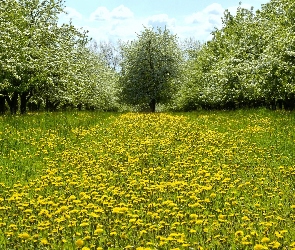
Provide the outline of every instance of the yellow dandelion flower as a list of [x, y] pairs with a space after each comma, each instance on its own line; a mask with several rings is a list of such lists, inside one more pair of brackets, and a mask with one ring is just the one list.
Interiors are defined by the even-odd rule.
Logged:
[[82, 239], [78, 239], [78, 241], [77, 239], [75, 243], [77, 247], [82, 247], [84, 245], [84, 241]]
[[260, 244], [256, 244], [254, 247], [254, 250], [266, 250], [269, 248], [265, 246]]
[[283, 236], [284, 235], [280, 234], [280, 232], [276, 231], [275, 234], [276, 237], [279, 238], [283, 238]]
[[278, 241], [274, 241], [269, 244], [272, 248], [273, 249], [278, 249], [281, 245]]
[[87, 222], [83, 222], [79, 225], [82, 227], [90, 226], [89, 225], [89, 223]]
[[47, 239], [41, 239], [41, 244], [46, 245], [50, 244], [49, 243]]
[[211, 198], [215, 198], [216, 197], [216, 193], [211, 193], [210, 196]]
[[244, 236], [244, 232], [240, 230], [235, 233], [235, 237], [243, 237]]
[[89, 250], [91, 249], [87, 247], [83, 247], [82, 250]]
[[262, 243], [266, 243], [270, 242], [270, 239], [266, 237], [263, 237], [261, 240]]
[[241, 219], [244, 221], [249, 221], [250, 220], [248, 216], [243, 216]]
[[24, 232], [25, 233], [21, 233], [17, 236], [20, 238], [26, 240], [30, 238], [30, 235], [28, 233]]
[[94, 231], [94, 235], [96, 235], [101, 234], [104, 230], [102, 228], [98, 228]]
[[198, 217], [198, 215], [196, 214], [190, 214], [190, 218], [195, 219], [199, 218]]

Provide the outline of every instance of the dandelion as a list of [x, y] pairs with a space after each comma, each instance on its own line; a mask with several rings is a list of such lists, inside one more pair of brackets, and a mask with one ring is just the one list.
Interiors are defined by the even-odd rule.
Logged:
[[77, 239], [75, 243], [77, 247], [82, 247], [84, 245], [84, 241], [82, 239], [78, 239], [78, 241]]
[[49, 243], [47, 239], [41, 239], [41, 244], [44, 245], [48, 245]]
[[104, 230], [102, 228], [98, 228], [94, 231], [94, 235], [98, 235], [102, 233], [103, 233]]
[[256, 244], [254, 247], [254, 250], [266, 250], [269, 248], [265, 246], [260, 244]]
[[241, 231], [237, 231], [235, 234], [235, 237], [243, 237], [244, 236], [244, 232], [240, 230]]
[[250, 220], [248, 216], [243, 216], [242, 219], [244, 221], [249, 221]]
[[278, 248], [282, 245], [277, 241], [274, 241], [268, 244], [273, 248], [271, 249], [280, 249]]
[[26, 240], [30, 238], [30, 235], [28, 233], [24, 232], [25, 233], [21, 233], [17, 236], [20, 238]]
[[279, 239], [284, 237], [280, 232], [276, 231], [275, 234], [276, 237], [279, 238]]
[[263, 237], [261, 240], [262, 243], [266, 243], [270, 242], [270, 239], [267, 237]]
[[87, 222], [83, 222], [79, 225], [82, 227], [90, 226], [89, 225], [89, 223]]

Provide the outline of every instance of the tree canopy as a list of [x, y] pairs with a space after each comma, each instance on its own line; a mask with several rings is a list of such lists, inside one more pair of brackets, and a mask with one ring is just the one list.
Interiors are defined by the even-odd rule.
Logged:
[[146, 28], [138, 35], [138, 39], [127, 44], [122, 48], [123, 52], [123, 58], [121, 66], [122, 70], [120, 78], [121, 93], [121, 97], [126, 103], [134, 105], [149, 105], [152, 112], [155, 112], [156, 103], [165, 103], [169, 101], [177, 90], [177, 79], [180, 73], [180, 66], [182, 59], [181, 51], [178, 45], [176, 36], [172, 35], [168, 29], [160, 30], [162, 29], [155, 30], [151, 28]]
[[197, 57], [187, 63], [186, 71], [187, 79], [182, 86], [178, 96], [177, 105], [183, 109], [212, 108], [233, 108], [266, 106], [272, 108], [280, 108], [293, 109], [295, 104], [294, 91], [294, 19], [294, 11], [295, 3], [290, 0], [272, 0], [256, 12], [239, 7], [235, 16], [228, 11], [224, 12], [223, 27], [214, 31], [212, 40], [205, 43], [197, 53]]
[[89, 40], [86, 32], [76, 29], [71, 23], [58, 26], [58, 16], [62, 13], [64, 8], [62, 0], [49, 1], [43, 0], [9, 0], [0, 2], [0, 113], [5, 112], [5, 101], [9, 106], [11, 113], [17, 113], [20, 99], [20, 112], [25, 113], [29, 102], [37, 104], [42, 104], [51, 111], [62, 105], [86, 105], [108, 110], [114, 104], [108, 103], [115, 98], [109, 98], [104, 90], [112, 87], [116, 77], [115, 73], [104, 64], [102, 59], [88, 48]]

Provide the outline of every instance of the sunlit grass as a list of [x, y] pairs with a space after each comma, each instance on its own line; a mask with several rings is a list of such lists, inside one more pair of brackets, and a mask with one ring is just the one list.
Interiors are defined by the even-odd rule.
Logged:
[[264, 110], [230, 112], [207, 112], [176, 114], [133, 114], [71, 113], [34, 114], [18, 117], [0, 117], [0, 142], [1, 146], [0, 169], [0, 244], [6, 249], [228, 249], [295, 249], [295, 205], [294, 128], [295, 115], [290, 112], [272, 112]]

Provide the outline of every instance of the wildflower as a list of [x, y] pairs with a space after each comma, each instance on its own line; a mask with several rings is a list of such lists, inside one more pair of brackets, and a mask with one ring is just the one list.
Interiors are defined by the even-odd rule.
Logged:
[[47, 239], [41, 239], [41, 244], [46, 245], [50, 244], [49, 243]]
[[248, 216], [243, 216], [242, 219], [244, 221], [249, 221], [250, 220]]
[[84, 245], [84, 241], [82, 239], [78, 239], [78, 241], [77, 239], [75, 243], [77, 247], [82, 247]]
[[243, 237], [244, 236], [244, 232], [240, 230], [241, 231], [237, 231], [235, 234], [235, 237]]
[[266, 237], [263, 237], [261, 240], [262, 243], [265, 243], [270, 242], [270, 239]]
[[269, 244], [272, 248], [273, 249], [278, 249], [281, 245], [278, 241], [274, 241]]
[[254, 250], [266, 250], [269, 248], [260, 244], [256, 244], [254, 247]]
[[276, 237], [279, 238], [283, 238], [283, 236], [284, 235], [280, 234], [280, 232], [276, 231], [275, 234]]
[[94, 231], [94, 235], [96, 235], [101, 234], [104, 230], [102, 228], [98, 228]]
[[89, 225], [89, 223], [87, 222], [83, 222], [79, 225], [82, 227], [90, 226]]
[[28, 233], [24, 232], [25, 233], [21, 233], [17, 236], [20, 238], [26, 240], [30, 238], [30, 235]]

